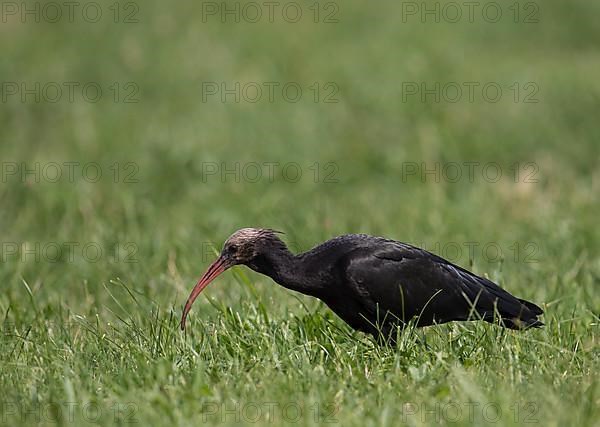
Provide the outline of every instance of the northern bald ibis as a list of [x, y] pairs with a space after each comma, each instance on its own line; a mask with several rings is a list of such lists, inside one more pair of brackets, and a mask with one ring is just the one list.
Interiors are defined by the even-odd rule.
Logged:
[[361, 234], [348, 234], [331, 239], [307, 252], [295, 255], [290, 252], [274, 230], [258, 228], [244, 228], [237, 231], [227, 239], [220, 255], [211, 265], [193, 289], [185, 305], [180, 326], [184, 330], [187, 316], [195, 300], [203, 289], [220, 274], [232, 266], [241, 264], [270, 277], [283, 287], [318, 298], [354, 329], [371, 334], [380, 342], [394, 342], [396, 329], [414, 318], [417, 326], [425, 326], [453, 321], [482, 320], [512, 329], [524, 329], [544, 326], [538, 318], [543, 312], [541, 308], [531, 302], [515, 297], [488, 279], [476, 275], [430, 252], [398, 241]]

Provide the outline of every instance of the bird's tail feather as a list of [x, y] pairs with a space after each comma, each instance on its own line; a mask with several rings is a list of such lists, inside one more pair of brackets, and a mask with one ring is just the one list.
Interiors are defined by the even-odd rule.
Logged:
[[538, 318], [539, 315], [543, 314], [543, 310], [538, 306], [533, 303], [522, 299], [516, 298], [519, 303], [520, 307], [518, 310], [511, 302], [510, 306], [505, 310], [501, 303], [498, 306], [498, 311], [503, 325], [508, 328], [520, 330], [525, 329], [541, 327], [545, 325]]

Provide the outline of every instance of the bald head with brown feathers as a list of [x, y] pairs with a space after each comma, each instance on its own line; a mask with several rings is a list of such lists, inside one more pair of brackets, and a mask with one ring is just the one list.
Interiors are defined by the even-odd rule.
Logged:
[[285, 244], [281, 241], [277, 235], [282, 233], [272, 229], [260, 228], [242, 228], [231, 235], [225, 242], [219, 257], [208, 269], [199, 281], [192, 291], [185, 305], [181, 322], [181, 328], [185, 329], [185, 321], [188, 313], [191, 308], [193, 303], [202, 290], [214, 279], [225, 270], [235, 265], [244, 264], [257, 271], [257, 266], [255, 262], [263, 250], [267, 247], [277, 250], [279, 249], [287, 251]]
[[244, 264], [250, 262], [253, 258], [257, 256], [260, 248], [265, 243], [272, 244], [276, 242], [282, 242], [276, 234], [283, 234], [280, 232], [272, 229], [258, 228], [242, 228], [231, 235], [225, 242], [221, 254], [227, 256], [236, 264]]

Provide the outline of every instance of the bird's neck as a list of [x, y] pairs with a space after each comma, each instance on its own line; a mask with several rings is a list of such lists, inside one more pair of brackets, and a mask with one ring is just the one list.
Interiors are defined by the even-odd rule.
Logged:
[[318, 277], [312, 269], [308, 267], [302, 255], [294, 255], [290, 251], [284, 246], [274, 251], [265, 252], [248, 264], [251, 269], [272, 278], [275, 282], [284, 287], [307, 295], [318, 296], [322, 285]]

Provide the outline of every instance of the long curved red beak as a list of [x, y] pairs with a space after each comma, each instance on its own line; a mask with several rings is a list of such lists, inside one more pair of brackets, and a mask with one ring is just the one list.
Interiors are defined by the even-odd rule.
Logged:
[[232, 265], [227, 259], [220, 255], [219, 258], [212, 263], [193, 289], [186, 302], [183, 312], [180, 324], [181, 330], [185, 330], [185, 324], [187, 316], [195, 300], [205, 287], [219, 275]]

